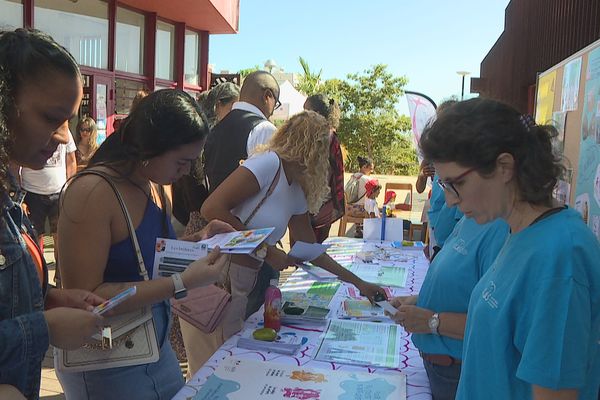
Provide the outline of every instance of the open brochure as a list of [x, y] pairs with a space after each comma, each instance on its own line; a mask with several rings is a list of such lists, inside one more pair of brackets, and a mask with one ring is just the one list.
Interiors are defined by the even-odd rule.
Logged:
[[169, 276], [175, 273], [181, 273], [194, 261], [207, 256], [209, 250], [219, 246], [222, 253], [244, 254], [248, 254], [252, 252], [273, 232], [274, 228], [264, 228], [245, 231], [239, 231], [215, 235], [209, 239], [197, 242], [193, 242], [162, 238], [157, 238], [156, 242], [154, 263], [153, 266], [153, 278]]
[[251, 253], [263, 242], [268, 238], [275, 228], [271, 227], [269, 228], [254, 229], [245, 231], [240, 231], [218, 234], [208, 239], [198, 242], [199, 243], [207, 245], [210, 250], [218, 246], [222, 253], [241, 254], [247, 254]]
[[339, 370], [323, 370], [303, 366], [279, 364], [271, 361], [260, 361], [230, 357], [223, 360], [192, 400], [209, 400], [220, 399], [224, 400], [271, 399], [354, 399], [406, 400], [406, 375], [397, 372], [391, 373], [378, 373], [370, 374], [362, 372]]

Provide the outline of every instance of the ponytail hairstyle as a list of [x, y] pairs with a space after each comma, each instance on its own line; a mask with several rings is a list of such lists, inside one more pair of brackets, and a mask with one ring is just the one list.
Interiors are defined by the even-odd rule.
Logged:
[[104, 165], [115, 167], [122, 173], [127, 175], [133, 172], [137, 165], [144, 161], [163, 154], [180, 146], [205, 140], [209, 131], [208, 124], [198, 104], [190, 95], [183, 91], [174, 89], [164, 89], [152, 93], [141, 99], [137, 105], [120, 126], [118, 131], [109, 136], [100, 147], [89, 162], [89, 166]]
[[0, 30], [0, 191], [8, 190], [8, 170], [14, 138], [11, 133], [9, 127], [18, 123], [18, 111], [15, 106], [17, 95], [22, 85], [28, 81], [37, 80], [46, 84], [53, 84], [43, 80], [49, 71], [57, 71], [73, 77], [82, 78], [76, 61], [69, 52], [52, 39], [49, 35], [34, 29], [19, 29], [12, 31], [6, 31]]
[[340, 114], [340, 110], [339, 106], [336, 101], [332, 98], [328, 98], [326, 94], [316, 94], [308, 97], [306, 101], [308, 109], [316, 112], [325, 117], [333, 130], [337, 130], [339, 126]]
[[371, 158], [364, 156], [366, 157], [361, 156], [357, 156], [357, 160], [359, 167], [359, 168], [363, 169], [362, 168], [373, 164], [373, 160]]
[[558, 135], [556, 129], [548, 125], [536, 125], [530, 117], [522, 115], [515, 109], [503, 103], [491, 99], [475, 98], [453, 104], [439, 114], [434, 122], [424, 130], [420, 140], [420, 145], [425, 159], [435, 162], [454, 162], [465, 167], [475, 168], [483, 176], [491, 174], [496, 167], [497, 157], [503, 153], [511, 154], [515, 161], [515, 173], [514, 177], [520, 199], [535, 205], [552, 206], [552, 192], [559, 178], [564, 175], [565, 169], [560, 158], [553, 153], [551, 140]]

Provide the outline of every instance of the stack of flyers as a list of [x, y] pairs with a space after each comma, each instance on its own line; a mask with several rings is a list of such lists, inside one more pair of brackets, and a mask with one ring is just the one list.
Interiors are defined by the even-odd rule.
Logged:
[[274, 230], [274, 227], [264, 228], [244, 231], [240, 231], [218, 234], [208, 239], [198, 242], [199, 243], [207, 245], [210, 251], [218, 246], [222, 253], [239, 254], [247, 254], [251, 253], [264, 241], [265, 241]]
[[265, 351], [288, 355], [294, 355], [300, 350], [301, 346], [307, 343], [308, 339], [307, 337], [298, 336], [296, 332], [282, 328], [274, 341], [266, 341], [258, 340], [253, 338], [253, 329], [246, 329], [238, 340], [237, 347], [243, 348], [248, 350]]

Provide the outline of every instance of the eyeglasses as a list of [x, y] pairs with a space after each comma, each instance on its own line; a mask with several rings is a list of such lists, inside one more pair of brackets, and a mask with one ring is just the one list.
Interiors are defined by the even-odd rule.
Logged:
[[457, 180], [458, 181], [477, 169], [476, 167], [469, 169], [458, 176], [449, 180], [443, 181], [440, 179], [437, 180], [438, 185], [445, 191], [450, 192], [450, 193], [458, 198], [460, 198], [460, 196], [454, 184]]
[[90, 128], [80, 128], [80, 132], [90, 132], [93, 130]]
[[274, 110], [277, 110], [282, 104], [278, 98], [278, 96], [275, 96], [275, 94], [273, 90], [271, 89], [266, 89], [270, 91], [272, 96], [275, 100], [275, 103]]

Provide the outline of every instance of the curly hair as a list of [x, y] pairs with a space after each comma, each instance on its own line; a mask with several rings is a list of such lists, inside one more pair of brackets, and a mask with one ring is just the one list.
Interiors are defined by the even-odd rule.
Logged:
[[520, 199], [532, 204], [550, 206], [552, 202], [552, 192], [558, 180], [564, 173], [565, 169], [560, 158], [553, 153], [551, 140], [558, 134], [554, 127], [535, 125], [513, 108], [503, 103], [491, 99], [475, 98], [451, 105], [436, 117], [435, 122], [425, 129], [419, 142], [425, 158], [434, 162], [455, 162], [463, 166], [474, 168], [483, 176], [490, 174], [495, 170], [497, 157], [503, 153], [511, 154], [515, 161], [515, 179]]
[[14, 138], [10, 131], [9, 126], [15, 123], [14, 119], [18, 119], [18, 110], [15, 105], [16, 95], [24, 82], [45, 77], [49, 70], [62, 72], [70, 76], [82, 78], [77, 63], [70, 53], [56, 42], [49, 35], [34, 29], [19, 29], [12, 31], [6, 31], [0, 30], [0, 190], [7, 190], [9, 185], [8, 178], [8, 170]]
[[299, 183], [306, 197], [310, 213], [316, 214], [331, 191], [328, 184], [329, 162], [330, 128], [326, 118], [313, 111], [305, 111], [291, 117], [274, 135], [268, 144], [259, 147], [257, 151], [273, 151], [284, 161], [301, 166], [301, 171]]

